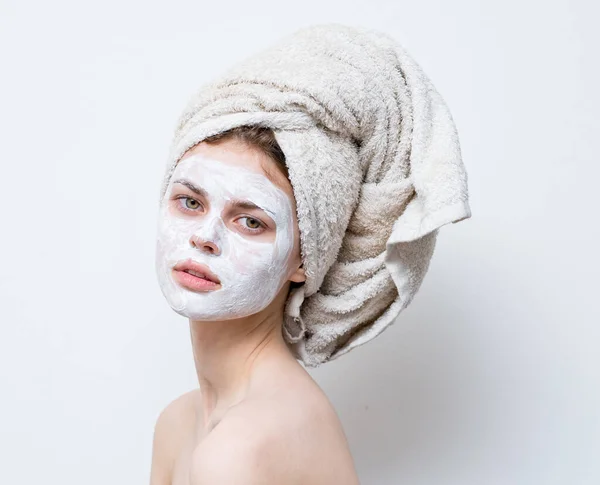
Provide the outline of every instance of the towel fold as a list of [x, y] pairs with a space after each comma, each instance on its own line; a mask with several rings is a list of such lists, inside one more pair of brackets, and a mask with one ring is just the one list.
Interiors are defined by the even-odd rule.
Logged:
[[302, 28], [283, 38], [273, 46], [238, 63], [214, 81], [205, 84], [192, 96], [178, 121], [161, 190], [163, 196], [176, 163], [188, 149], [210, 136], [244, 124], [271, 127], [284, 153], [296, 201], [302, 258], [307, 277], [305, 284], [291, 291], [285, 309], [284, 336], [297, 358], [310, 368], [336, 358], [379, 335], [413, 299], [428, 269], [440, 226], [470, 218], [466, 171], [462, 160], [457, 130], [446, 104], [415, 60], [388, 34], [370, 29], [331, 23]]

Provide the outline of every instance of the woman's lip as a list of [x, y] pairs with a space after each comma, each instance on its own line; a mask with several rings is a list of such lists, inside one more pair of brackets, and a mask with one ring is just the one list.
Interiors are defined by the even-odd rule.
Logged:
[[173, 277], [180, 285], [193, 291], [200, 292], [204, 292], [218, 290], [221, 286], [220, 284], [210, 280], [203, 278], [198, 277], [184, 271], [180, 270], [173, 269]]
[[173, 268], [173, 270], [182, 272], [188, 270], [199, 273], [204, 275], [204, 279], [214, 283], [218, 285], [220, 282], [219, 278], [213, 273], [210, 270], [207, 266], [196, 262], [189, 258], [188, 259], [180, 262], [176, 264]]

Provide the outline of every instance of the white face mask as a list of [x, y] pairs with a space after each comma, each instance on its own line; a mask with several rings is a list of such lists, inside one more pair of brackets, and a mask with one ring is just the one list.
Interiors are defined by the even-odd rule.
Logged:
[[[160, 206], [156, 250], [156, 268], [159, 284], [166, 299], [174, 311], [193, 320], [225, 320], [247, 316], [259, 312], [269, 305], [296, 268], [290, 267], [294, 241], [294, 214], [288, 196], [265, 176], [256, 172], [196, 153], [180, 161], [174, 171]], [[203, 265], [199, 272], [207, 269], [218, 280], [219, 284], [209, 282], [182, 271], [172, 271], [175, 266], [186, 261]], [[203, 195], [199, 195], [190, 190], [188, 183], [203, 191]], [[241, 206], [239, 202], [255, 204], [260, 209]], [[262, 222], [271, 229], [263, 229]]]

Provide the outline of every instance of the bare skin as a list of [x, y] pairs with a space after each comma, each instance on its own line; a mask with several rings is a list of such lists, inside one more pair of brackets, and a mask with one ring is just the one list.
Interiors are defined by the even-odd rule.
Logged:
[[[355, 485], [359, 483], [346, 437], [337, 414], [325, 394], [289, 350], [282, 335], [283, 311], [291, 281], [302, 282], [305, 278], [300, 256], [298, 230], [296, 220], [294, 264], [298, 268], [270, 305], [261, 312], [247, 317], [219, 322], [190, 321], [190, 334], [199, 387], [177, 398], [162, 411], [155, 426], [150, 485], [317, 485], [326, 484]], [[216, 145], [201, 143], [188, 151], [184, 157], [200, 153], [265, 174], [279, 187], [286, 192], [295, 206], [292, 188], [287, 179], [277, 168], [275, 162], [258, 150], [233, 140], [225, 140]], [[206, 250], [214, 251], [213, 242], [206, 241]]]

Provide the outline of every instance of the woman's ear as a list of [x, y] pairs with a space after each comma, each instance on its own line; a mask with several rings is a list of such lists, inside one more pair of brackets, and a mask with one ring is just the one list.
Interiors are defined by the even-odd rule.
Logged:
[[296, 283], [300, 283], [305, 282], [306, 278], [305, 269], [301, 266], [291, 275], [289, 280]]

